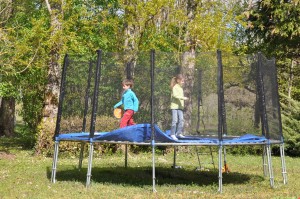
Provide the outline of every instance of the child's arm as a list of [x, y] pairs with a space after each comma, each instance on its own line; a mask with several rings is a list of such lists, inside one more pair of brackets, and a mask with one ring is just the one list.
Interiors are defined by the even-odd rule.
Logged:
[[114, 109], [122, 105], [123, 104], [122, 101], [123, 100], [120, 101], [116, 104], [114, 105]]

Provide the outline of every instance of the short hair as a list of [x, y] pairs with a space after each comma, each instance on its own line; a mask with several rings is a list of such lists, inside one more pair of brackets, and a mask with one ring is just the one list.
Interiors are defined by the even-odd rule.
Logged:
[[124, 79], [122, 82], [123, 85], [126, 85], [131, 87], [132, 88], [134, 84], [133, 79]]

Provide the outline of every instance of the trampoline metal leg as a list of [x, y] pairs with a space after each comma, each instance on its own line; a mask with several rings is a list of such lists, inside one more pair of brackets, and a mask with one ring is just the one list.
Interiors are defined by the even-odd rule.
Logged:
[[128, 164], [128, 146], [129, 145], [125, 144], [125, 168], [127, 168]]
[[177, 168], [176, 167], [176, 154], [177, 156], [176, 152], [177, 154], [176, 149], [177, 149], [175, 145], [174, 147], [174, 151], [173, 164], [173, 169]]
[[56, 182], [56, 172], [58, 157], [59, 145], [59, 141], [55, 141], [54, 148], [53, 162], [52, 167], [51, 182], [54, 183]]
[[263, 166], [263, 173], [265, 177], [268, 175], [268, 171], [267, 166], [268, 166], [267, 161], [267, 152], [266, 145], [263, 145], [263, 152], [262, 156]]
[[270, 185], [273, 189], [274, 187], [274, 180], [273, 169], [271, 155], [271, 149], [270, 145], [267, 145], [267, 154], [269, 169]]
[[81, 144], [80, 154], [79, 161], [78, 169], [81, 170], [82, 168], [83, 155], [85, 143], [83, 141]]
[[93, 156], [93, 151], [94, 147], [92, 141], [90, 144], [89, 156], [88, 165], [87, 176], [86, 185], [87, 189], [90, 185], [91, 177], [92, 164]]
[[219, 188], [218, 190], [221, 194], [222, 192], [222, 147], [220, 144], [219, 149], [219, 159], [218, 157], [219, 161], [218, 163], [219, 171]]
[[284, 144], [282, 144], [284, 143], [280, 144], [280, 149], [281, 161], [282, 169], [283, 183], [286, 184], [287, 184], [287, 175], [286, 166], [285, 157], [284, 148]]
[[155, 193], [157, 192], [156, 188], [156, 184], [155, 182], [156, 178], [155, 171], [155, 148], [154, 141], [152, 141], [152, 175], [153, 189], [152, 188], [154, 194]]

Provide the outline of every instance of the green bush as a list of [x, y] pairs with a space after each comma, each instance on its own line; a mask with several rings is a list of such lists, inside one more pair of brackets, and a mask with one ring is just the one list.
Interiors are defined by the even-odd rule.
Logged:
[[[47, 156], [52, 156], [54, 151], [53, 146], [54, 146], [54, 142], [53, 138], [56, 124], [56, 118], [49, 118], [44, 120], [39, 127], [35, 146], [35, 150], [36, 154], [41, 154]], [[60, 156], [75, 156], [79, 155], [81, 146], [81, 142], [61, 141], [59, 147], [60, 152]], [[105, 116], [98, 116], [96, 124], [96, 130], [101, 130], [101, 132], [108, 132], [114, 129], [118, 128], [119, 123], [116, 119], [111, 117]], [[103, 144], [97, 143], [94, 145], [95, 155], [98, 155], [104, 153], [115, 153], [119, 150], [121, 150], [119, 146], [115, 144]], [[73, 126], [78, 127], [78, 132], [81, 132], [82, 120], [77, 119], [75, 117], [72, 121]], [[88, 144], [85, 144], [84, 149], [86, 155], [88, 155]], [[63, 124], [66, 121], [62, 121]], [[100, 122], [104, 120], [106, 122]], [[68, 132], [63, 132], [66, 133]]]

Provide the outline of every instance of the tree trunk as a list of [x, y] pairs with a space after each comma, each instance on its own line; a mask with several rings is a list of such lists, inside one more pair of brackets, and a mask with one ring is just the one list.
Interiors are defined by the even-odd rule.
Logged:
[[13, 137], [14, 135], [15, 117], [15, 99], [12, 97], [5, 97], [0, 100], [0, 136]]
[[184, 53], [182, 58], [183, 60], [182, 64], [183, 68], [183, 74], [185, 78], [184, 89], [184, 95], [189, 98], [189, 99], [185, 101], [185, 108], [184, 121], [185, 119], [184, 128], [185, 130], [189, 131], [191, 130], [192, 116], [192, 93], [194, 85], [194, 81], [195, 61], [195, 52], [192, 48], [191, 50]]
[[43, 119], [40, 126], [41, 126], [39, 133], [38, 131], [38, 136], [36, 146], [36, 154], [42, 153], [42, 148], [41, 146], [46, 136], [50, 135], [54, 135], [56, 118], [58, 110], [61, 74], [61, 68], [59, 63], [60, 61], [60, 56], [62, 45], [63, 40], [62, 39], [62, 24], [63, 14], [62, 7], [63, 1], [49, 0], [45, 0], [51, 19], [50, 20], [51, 32], [50, 39], [52, 43], [52, 46], [50, 46], [49, 60], [48, 65], [48, 79], [45, 90], [44, 99], [43, 115]]
[[[62, 7], [61, 2], [50, 2], [47, 0], [45, 0], [51, 19], [51, 39], [56, 41], [54, 41], [49, 54], [50, 59], [48, 65], [49, 66], [48, 71], [48, 81], [46, 86], [44, 103], [43, 118], [49, 117], [51, 118], [56, 117], [58, 108], [58, 104], [60, 83], [60, 63], [59, 65], [60, 57], [60, 52], [62, 44], [61, 36], [57, 36], [61, 33], [62, 28], [62, 24], [60, 20], [62, 13]], [[53, 39], [57, 37], [59, 39]]]
[[[185, 82], [184, 86], [185, 96], [189, 98], [185, 103], [185, 111], [184, 118], [185, 120], [184, 129], [190, 131], [194, 129], [191, 129], [192, 121], [192, 93], [194, 85], [194, 81], [195, 61], [195, 40], [188, 30], [188, 28], [185, 34], [185, 42], [187, 51], [183, 54], [182, 62], [183, 70], [183, 74], [185, 78]], [[197, 8], [197, 3], [193, 0], [187, 0], [187, 15], [189, 20], [188, 20], [187, 24], [193, 21], [195, 17], [195, 13]]]

